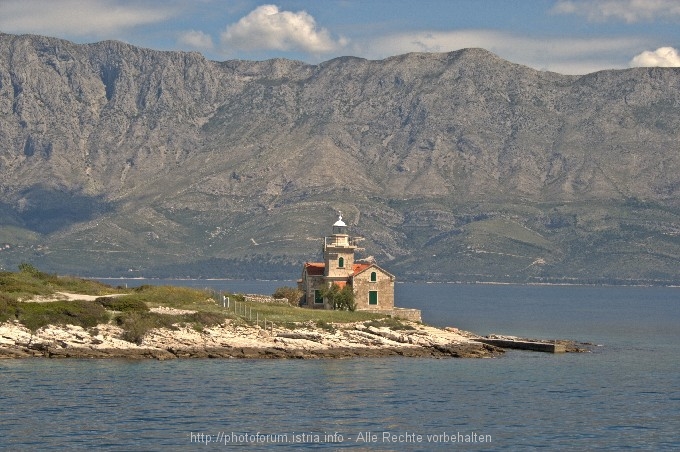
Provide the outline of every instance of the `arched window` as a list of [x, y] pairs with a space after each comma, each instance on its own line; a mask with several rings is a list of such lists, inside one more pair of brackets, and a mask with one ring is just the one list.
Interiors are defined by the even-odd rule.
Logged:
[[372, 282], [376, 282], [377, 280], [377, 273], [375, 272], [371, 272], [370, 277], [370, 281]]
[[338, 267], [340, 268], [344, 268], [344, 258], [342, 257], [341, 256], [338, 260]]

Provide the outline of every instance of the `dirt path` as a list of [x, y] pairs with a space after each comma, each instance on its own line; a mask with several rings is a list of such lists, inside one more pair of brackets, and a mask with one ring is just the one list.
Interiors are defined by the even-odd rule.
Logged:
[[95, 295], [91, 295], [79, 294], [64, 292], [56, 292], [55, 294], [47, 296], [36, 296], [30, 299], [21, 300], [25, 302], [30, 302], [43, 303], [48, 302], [61, 301], [65, 300], [70, 301], [76, 300], [93, 301], [98, 298], [105, 297], [116, 297], [121, 296], [126, 294]]

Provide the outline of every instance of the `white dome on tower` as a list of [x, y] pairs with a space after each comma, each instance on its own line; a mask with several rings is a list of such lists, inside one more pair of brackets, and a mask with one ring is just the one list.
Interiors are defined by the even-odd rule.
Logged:
[[346, 225], [342, 220], [342, 215], [340, 211], [338, 220], [332, 225], [335, 227], [346, 227]]

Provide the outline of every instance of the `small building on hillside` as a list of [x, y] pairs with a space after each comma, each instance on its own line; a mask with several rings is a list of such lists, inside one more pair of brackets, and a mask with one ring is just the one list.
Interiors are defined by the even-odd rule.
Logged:
[[355, 252], [357, 248], [357, 239], [349, 236], [347, 230], [347, 226], [340, 215], [337, 221], [333, 224], [332, 235], [324, 238], [323, 247], [323, 254], [324, 262], [306, 262], [303, 267], [301, 278], [298, 282], [298, 287], [303, 293], [301, 305], [304, 307], [320, 309], [333, 309], [332, 304], [322, 296], [323, 290], [335, 284], [342, 288], [350, 284], [353, 292], [356, 310], [376, 312], [412, 320], [420, 321], [420, 310], [396, 308], [394, 297], [395, 276], [373, 262], [355, 261]]

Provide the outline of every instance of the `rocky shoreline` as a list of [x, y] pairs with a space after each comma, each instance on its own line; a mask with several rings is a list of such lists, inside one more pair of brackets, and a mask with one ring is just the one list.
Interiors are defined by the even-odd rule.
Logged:
[[0, 325], [0, 358], [26, 358], [35, 357], [58, 358], [115, 358], [138, 359], [215, 358], [265, 359], [341, 359], [363, 357], [371, 358], [397, 356], [431, 358], [481, 358], [498, 356], [503, 353], [503, 349], [475, 341], [476, 335], [453, 328], [440, 329], [413, 322], [404, 322], [407, 329], [367, 326], [362, 323], [335, 325], [330, 328], [319, 328], [310, 323], [293, 330], [273, 327], [265, 330], [256, 326], [246, 326], [227, 320], [223, 325], [196, 330], [190, 327], [162, 328], [152, 330], [145, 335], [141, 343], [137, 344], [122, 340], [122, 329], [109, 324], [87, 329], [70, 325], [51, 325], [32, 332], [17, 322], [8, 322]]

